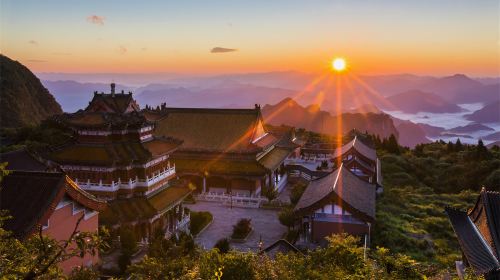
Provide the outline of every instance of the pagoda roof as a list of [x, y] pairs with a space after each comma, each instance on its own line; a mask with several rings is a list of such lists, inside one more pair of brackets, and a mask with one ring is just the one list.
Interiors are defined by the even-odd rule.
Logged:
[[22, 239], [33, 233], [36, 230], [52, 215], [57, 205], [62, 199], [66, 195], [75, 201], [90, 209], [100, 211], [105, 208], [106, 203], [79, 188], [70, 178], [63, 173], [57, 172], [13, 171], [2, 179], [0, 191], [0, 205], [2, 210], [8, 210], [8, 214], [14, 218], [5, 221], [4, 228], [9, 231], [12, 231], [16, 237]]
[[377, 158], [376, 150], [372, 148], [371, 148], [365, 144], [355, 136], [353, 140], [352, 140], [348, 143], [336, 149], [335, 149], [333, 157], [336, 158], [343, 155], [352, 149], [354, 149], [362, 155], [367, 158], [375, 162]]
[[[263, 121], [259, 107], [252, 109], [218, 109], [196, 108], [169, 108], [167, 107], [160, 111], [163, 117], [156, 117], [156, 124], [155, 135], [168, 136], [185, 141], [180, 151], [222, 152], [257, 153], [280, 140], [263, 129]], [[158, 114], [145, 112], [146, 116]]]
[[376, 189], [374, 185], [367, 182], [358, 177], [341, 164], [339, 168], [324, 177], [311, 181], [295, 207], [295, 211], [302, 212], [309, 212], [313, 211], [334, 199], [338, 199], [343, 207], [347, 207], [351, 212], [358, 213], [363, 220], [372, 222], [375, 218], [375, 207]]
[[476, 274], [489, 275], [493, 273], [500, 274], [500, 192], [485, 191], [484, 187], [481, 191], [474, 207], [467, 211], [463, 211], [447, 207], [445, 209], [456, 235], [465, 258]]
[[64, 123], [69, 126], [77, 128], [98, 129], [104, 129], [119, 130], [132, 128], [135, 129], [151, 124], [140, 112], [133, 111], [128, 113], [102, 112], [91, 112], [80, 110], [75, 113], [65, 113], [55, 117], [55, 120]]
[[490, 273], [500, 270], [500, 264], [491, 247], [490, 248], [482, 235], [478, 233], [478, 230], [465, 211], [463, 211], [447, 207], [445, 210], [449, 218], [456, 235], [465, 258], [474, 271], [477, 275]]
[[213, 159], [191, 158], [179, 158], [174, 155], [173, 159], [175, 163], [177, 172], [194, 173], [202, 173], [209, 172], [210, 174], [233, 175], [263, 176], [270, 171], [254, 159], [250, 160], [233, 159], [225, 157], [219, 157], [215, 156]]
[[468, 211], [468, 215], [477, 227], [482, 236], [484, 237], [498, 259], [500, 259], [500, 193], [498, 192], [487, 191], [483, 187], [474, 207]]
[[44, 162], [34, 154], [25, 149], [21, 149], [19, 150], [13, 151], [0, 154], [0, 162], [7, 162], [8, 164], [6, 168], [8, 170], [13, 170], [36, 171], [46, 171], [51, 168]]
[[89, 103], [85, 111], [90, 112], [107, 112], [112, 113], [122, 114], [133, 111], [139, 111], [139, 107], [133, 98], [132, 93], [125, 94], [123, 93], [112, 93], [108, 94], [104, 93], [99, 93], [95, 92], [93, 98]]
[[274, 170], [291, 154], [292, 150], [288, 148], [275, 147], [261, 158], [258, 162], [267, 169], [270, 170]]
[[109, 202], [108, 207], [100, 216], [100, 220], [105, 224], [111, 225], [123, 222], [133, 222], [138, 220], [151, 219], [156, 215], [161, 214], [171, 209], [189, 195], [192, 191], [181, 181], [173, 181], [168, 184], [174, 184], [153, 193], [149, 196], [144, 196], [125, 199], [120, 199]]

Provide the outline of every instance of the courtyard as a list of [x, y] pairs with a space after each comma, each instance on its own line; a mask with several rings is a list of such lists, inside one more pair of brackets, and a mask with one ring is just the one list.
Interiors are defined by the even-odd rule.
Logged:
[[251, 223], [253, 231], [244, 243], [239, 243], [231, 242], [231, 247], [241, 251], [258, 251], [259, 242], [262, 238], [263, 248], [267, 247], [279, 239], [281, 239], [288, 229], [280, 223], [278, 219], [279, 210], [272, 210], [257, 208], [242, 208], [230, 207], [217, 202], [209, 202], [199, 201], [195, 204], [185, 206], [194, 211], [207, 211], [213, 214], [213, 222], [202, 232], [195, 238], [196, 242], [202, 247], [207, 249], [211, 249], [219, 239], [226, 238], [230, 238], [234, 226], [240, 219], [245, 218], [251, 219]]

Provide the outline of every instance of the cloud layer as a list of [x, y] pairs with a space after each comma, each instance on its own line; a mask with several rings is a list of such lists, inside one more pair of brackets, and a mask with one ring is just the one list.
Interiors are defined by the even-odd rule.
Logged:
[[87, 21], [93, 24], [100, 25], [104, 25], [105, 18], [101, 16], [95, 15], [91, 15], [87, 17]]
[[212, 48], [210, 52], [213, 53], [225, 53], [238, 51], [238, 49], [227, 48], [221, 47], [215, 47], [213, 48]]

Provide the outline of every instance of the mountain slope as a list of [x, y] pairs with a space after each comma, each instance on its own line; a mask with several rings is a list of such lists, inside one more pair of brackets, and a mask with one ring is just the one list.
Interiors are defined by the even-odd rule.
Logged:
[[395, 109], [407, 113], [429, 112], [434, 113], [453, 113], [463, 111], [460, 107], [454, 104], [450, 103], [446, 101], [442, 98], [432, 93], [420, 91], [421, 90], [412, 90], [408, 91], [385, 98], [390, 104], [394, 108], [387, 108], [389, 106], [383, 106], [389, 110], [393, 110]]
[[492, 122], [500, 122], [500, 100], [495, 102], [491, 103], [476, 111], [471, 114], [465, 116], [468, 120], [485, 123]]
[[62, 113], [61, 107], [47, 89], [43, 86], [38, 78], [27, 68], [18, 62], [12, 60], [6, 56], [0, 55], [0, 71], [1, 75], [0, 86], [0, 122], [2, 127], [15, 127], [38, 124], [43, 120], [53, 115]]
[[377, 134], [383, 137], [387, 137], [393, 134], [398, 138], [398, 133], [389, 115], [369, 113], [365, 114], [357, 113], [344, 113], [340, 115], [333, 116], [328, 112], [319, 110], [318, 105], [305, 107], [300, 105], [294, 100], [290, 98], [286, 98], [274, 105], [265, 105], [261, 111], [266, 122], [272, 125], [279, 125], [283, 124], [318, 132], [333, 135], [339, 132], [343, 134], [353, 129], [356, 129], [363, 132], [367, 131], [373, 134]]

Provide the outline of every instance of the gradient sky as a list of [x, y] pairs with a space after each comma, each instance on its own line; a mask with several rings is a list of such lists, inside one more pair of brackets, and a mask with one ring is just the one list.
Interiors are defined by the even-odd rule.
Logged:
[[[498, 0], [402, 1], [290, 1], [235, 1], [111, 1], [93, 0], [77, 1], [1, 0], [1, 37], [0, 48], [2, 53], [23, 63], [36, 72], [150, 72], [215, 73], [296, 70], [308, 72], [320, 72], [329, 66], [329, 61], [336, 56], [346, 57], [353, 72], [366, 74], [413, 73], [417, 74], [446, 75], [460, 72], [474, 76], [500, 76], [500, 9]], [[214, 47], [237, 50], [212, 53]]]

